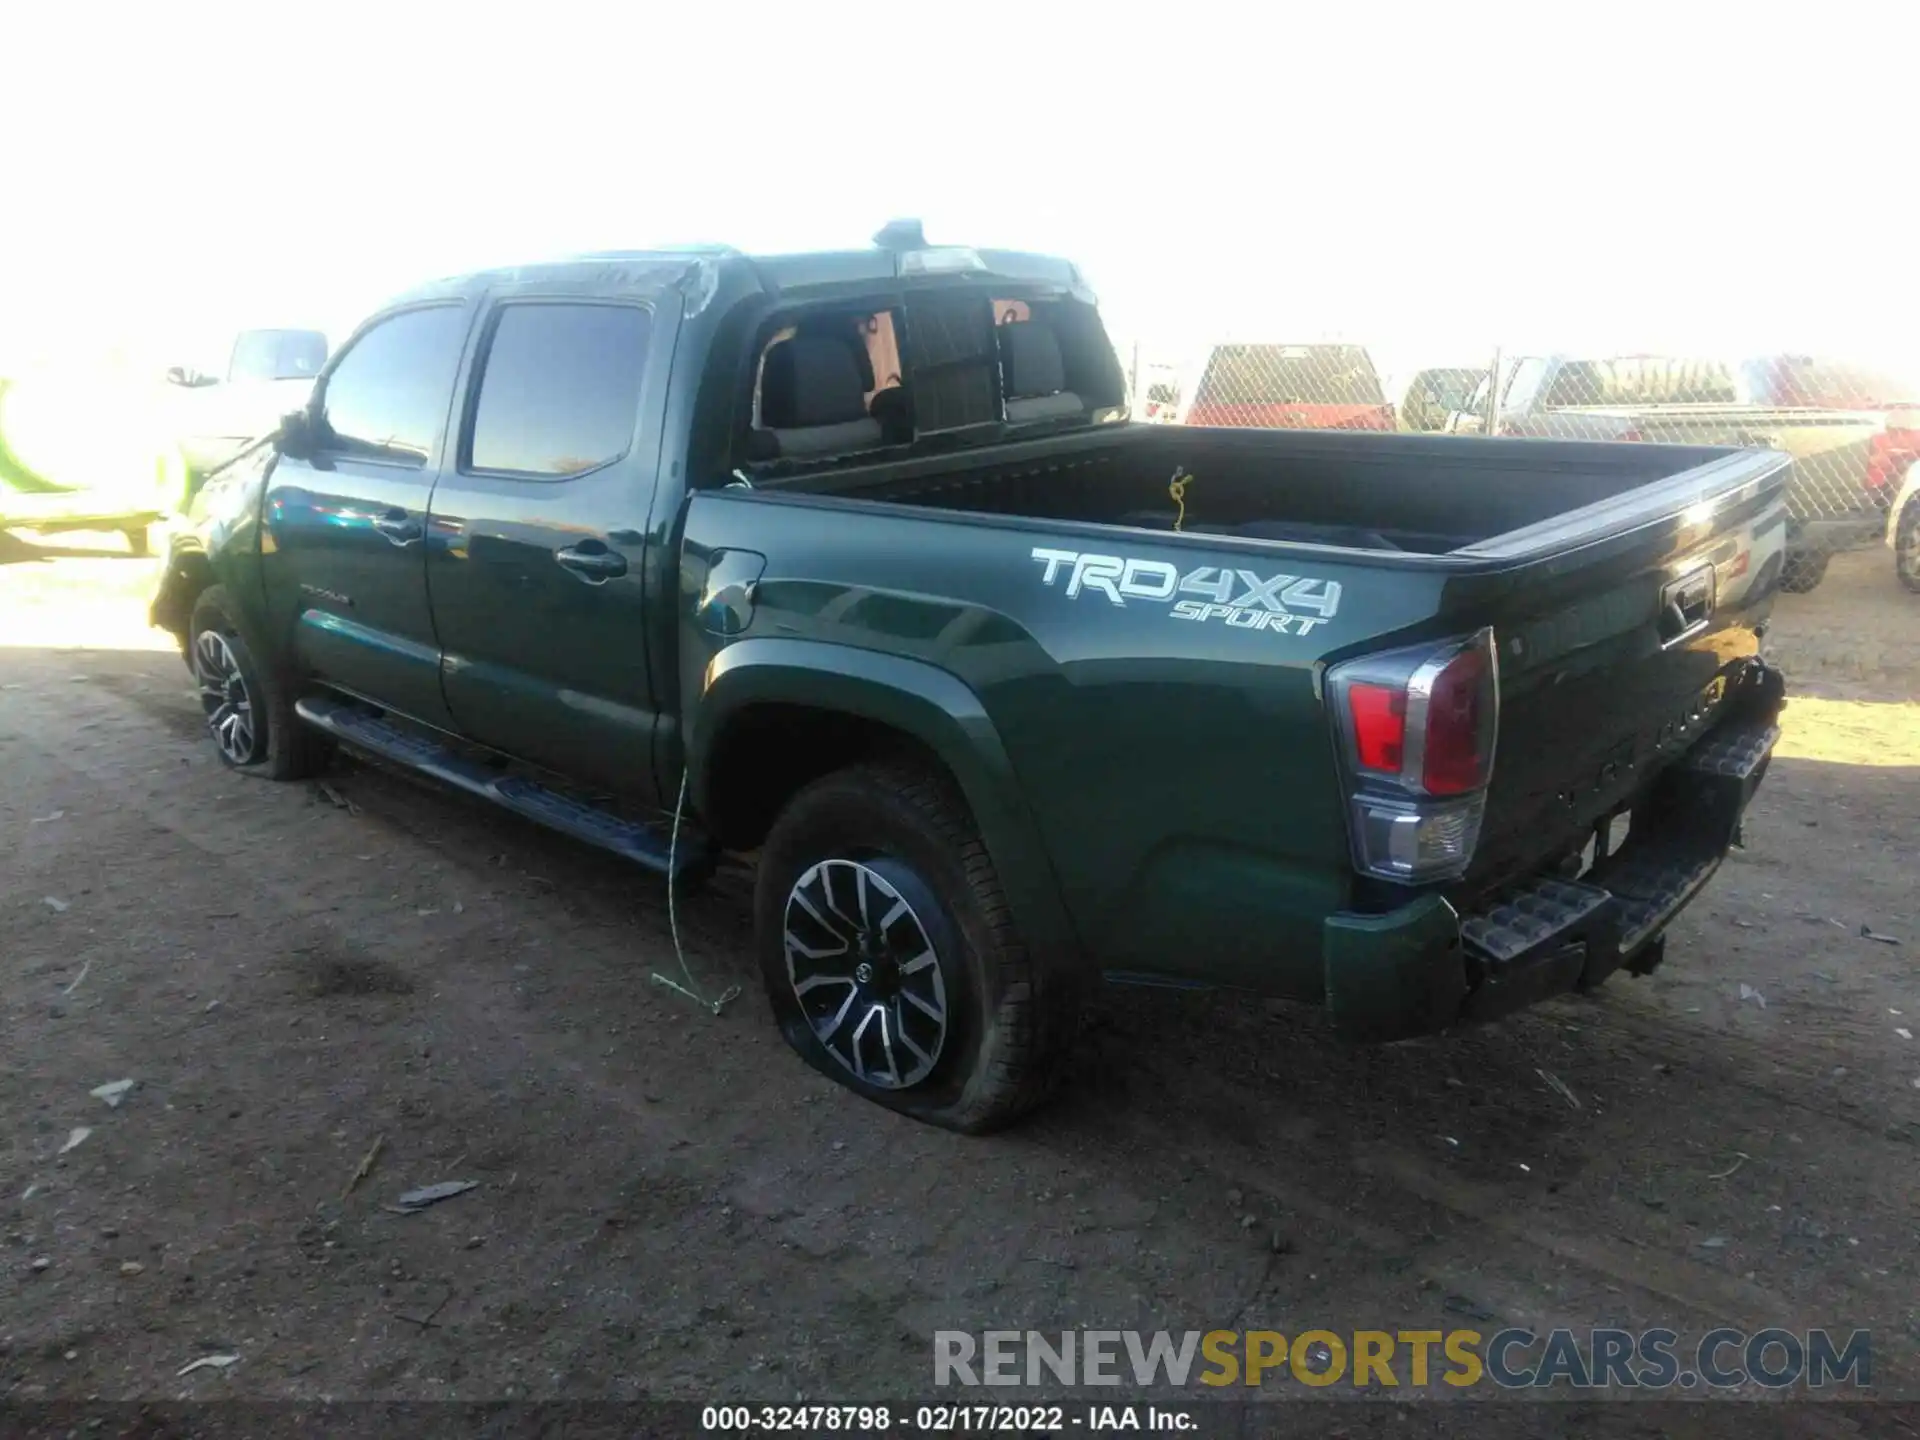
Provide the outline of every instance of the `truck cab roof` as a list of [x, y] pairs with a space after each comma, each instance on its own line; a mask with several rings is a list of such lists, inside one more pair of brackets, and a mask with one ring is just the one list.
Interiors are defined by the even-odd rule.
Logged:
[[383, 310], [414, 303], [476, 295], [507, 285], [539, 284], [588, 285], [614, 293], [654, 293], [704, 273], [712, 289], [755, 290], [793, 300], [829, 295], [849, 287], [891, 286], [899, 282], [960, 275], [1052, 290], [1086, 291], [1086, 281], [1076, 265], [1066, 259], [1021, 251], [953, 246], [886, 247], [789, 253], [752, 253], [726, 245], [691, 245], [656, 249], [612, 249], [486, 269], [432, 280], [396, 296]]

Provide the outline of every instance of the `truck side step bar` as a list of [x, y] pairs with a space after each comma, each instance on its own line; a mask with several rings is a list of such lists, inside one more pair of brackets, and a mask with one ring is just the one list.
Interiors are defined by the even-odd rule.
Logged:
[[677, 879], [694, 879], [710, 871], [718, 857], [711, 840], [683, 823], [676, 852], [672, 849], [670, 832], [663, 826], [628, 819], [555, 790], [519, 774], [506, 773], [462, 755], [431, 738], [352, 703], [328, 697], [306, 697], [295, 702], [300, 719], [350, 745], [484, 799], [556, 831]]

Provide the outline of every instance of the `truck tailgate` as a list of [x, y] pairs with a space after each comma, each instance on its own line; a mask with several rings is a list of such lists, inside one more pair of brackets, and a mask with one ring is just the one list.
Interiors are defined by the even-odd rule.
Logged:
[[1479, 845], [1462, 890], [1469, 895], [1497, 888], [1583, 846], [1598, 824], [1624, 809], [1653, 777], [1711, 727], [1727, 700], [1728, 682], [1755, 653], [1782, 565], [1786, 533], [1784, 496], [1792, 464], [1784, 455], [1721, 453], [1655, 487], [1666, 503], [1648, 506], [1649, 493], [1640, 494], [1641, 513], [1660, 516], [1617, 528], [1612, 537], [1553, 551], [1556, 526], [1572, 541], [1605, 504], [1461, 552], [1486, 555], [1538, 555], [1511, 568], [1450, 583], [1445, 605], [1465, 618], [1498, 610], [1515, 618], [1497, 627], [1500, 705], [1496, 760]]

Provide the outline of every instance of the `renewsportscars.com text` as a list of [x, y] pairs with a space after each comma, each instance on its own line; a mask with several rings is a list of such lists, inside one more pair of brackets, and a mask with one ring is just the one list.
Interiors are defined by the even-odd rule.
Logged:
[[1543, 1334], [1513, 1327], [1488, 1334], [1472, 1330], [1306, 1330], [1290, 1336], [1279, 1331], [1035, 1331], [935, 1332], [934, 1379], [936, 1386], [1257, 1386], [1272, 1384], [1398, 1388], [1496, 1386], [1503, 1388], [1645, 1389], [1834, 1387], [1842, 1384], [1861, 1391], [1871, 1386], [1871, 1332], [1715, 1329], [1688, 1341], [1671, 1329], [1556, 1329]]

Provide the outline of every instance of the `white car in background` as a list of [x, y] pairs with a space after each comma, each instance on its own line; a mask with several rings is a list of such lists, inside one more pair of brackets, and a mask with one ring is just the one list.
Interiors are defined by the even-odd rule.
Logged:
[[253, 441], [275, 430], [284, 414], [303, 407], [330, 350], [326, 335], [317, 329], [261, 328], [239, 331], [230, 346], [223, 374], [209, 374], [185, 365], [170, 368], [166, 378], [176, 391], [170, 410], [178, 445], [188, 471], [190, 488]]
[[1896, 577], [1910, 591], [1920, 594], [1920, 458], [1911, 459], [1889, 505], [1885, 539], [1893, 554]]

